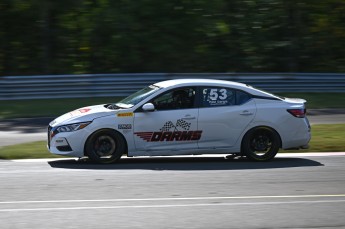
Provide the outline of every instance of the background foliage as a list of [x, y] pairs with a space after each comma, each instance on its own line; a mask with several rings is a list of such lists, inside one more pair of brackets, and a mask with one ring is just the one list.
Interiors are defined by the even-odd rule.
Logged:
[[326, 0], [322, 1], [306, 0], [170, 0], [112, 0], [0, 0], [0, 76], [10, 75], [93, 73], [140, 72], [345, 72], [345, 0]]

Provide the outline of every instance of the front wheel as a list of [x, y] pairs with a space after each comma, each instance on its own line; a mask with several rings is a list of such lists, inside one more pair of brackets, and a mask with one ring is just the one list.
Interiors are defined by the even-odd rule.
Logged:
[[88, 157], [93, 161], [99, 163], [111, 163], [115, 162], [120, 159], [125, 152], [125, 141], [121, 135], [115, 131], [111, 130], [101, 130], [92, 134], [87, 141], [85, 145], [85, 151]]
[[278, 152], [280, 147], [280, 137], [277, 132], [267, 127], [257, 127], [247, 132], [243, 139], [242, 144], [242, 154], [248, 156], [246, 157], [250, 159], [256, 161], [267, 161], [273, 159]]

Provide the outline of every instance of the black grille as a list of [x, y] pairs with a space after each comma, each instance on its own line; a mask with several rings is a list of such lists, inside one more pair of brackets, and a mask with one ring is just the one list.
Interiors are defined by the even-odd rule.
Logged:
[[48, 126], [48, 148], [50, 149], [51, 133], [50, 134], [52, 127], [50, 126]]
[[67, 146], [57, 146], [56, 148], [60, 151], [72, 151], [71, 147], [69, 145]]

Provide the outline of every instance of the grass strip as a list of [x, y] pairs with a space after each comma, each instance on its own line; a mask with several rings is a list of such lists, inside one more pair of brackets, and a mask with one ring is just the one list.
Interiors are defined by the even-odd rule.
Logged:
[[[318, 125], [312, 125], [312, 129], [311, 134], [312, 132], [312, 137], [310, 143], [309, 142], [310, 148], [306, 150], [299, 150], [296, 152], [345, 152], [345, 145], [344, 141], [345, 137], [345, 124], [322, 124]], [[283, 150], [280, 152], [295, 152], [293, 151], [283, 151]]]
[[335, 108], [345, 108], [344, 97], [345, 99], [345, 93], [279, 93], [278, 95], [285, 97], [292, 98], [301, 98], [307, 100], [307, 109], [314, 109]]
[[[344, 142], [345, 136], [345, 124], [324, 124], [320, 125], [312, 125], [312, 139], [310, 143], [311, 147], [307, 150], [289, 151], [279, 151], [282, 153], [286, 152], [290, 153], [295, 152], [297, 153], [302, 152], [345, 152], [345, 146]], [[22, 159], [45, 158], [54, 158], [61, 157], [52, 154], [47, 150], [45, 141], [38, 141], [29, 143], [7, 146], [0, 148], [0, 159]]]
[[0, 159], [26, 159], [47, 158], [58, 158], [62, 156], [53, 155], [48, 151], [46, 146], [47, 142], [45, 141], [36, 141], [38, 142], [33, 142], [7, 146], [0, 148]]
[[63, 99], [51, 99], [29, 100], [20, 100], [0, 101], [0, 119], [22, 118], [41, 117], [57, 117], [63, 114], [82, 107], [101, 104], [112, 103], [119, 101], [122, 97], [107, 97], [105, 98], [85, 98]]

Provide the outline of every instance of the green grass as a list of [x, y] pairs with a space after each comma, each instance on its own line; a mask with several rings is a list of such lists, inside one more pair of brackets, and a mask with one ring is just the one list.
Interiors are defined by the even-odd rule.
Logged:
[[[0, 101], [0, 119], [5, 119], [23, 117], [27, 118], [30, 117], [56, 117], [81, 107], [100, 104], [107, 103], [111, 103], [119, 101], [122, 98], [116, 97], [106, 97], [104, 98], [86, 98], [64, 99], [54, 99], [32, 100], [22, 100], [4, 101]], [[303, 98], [307, 100], [307, 109], [324, 108], [345, 108], [344, 97], [345, 99], [345, 93], [280, 93], [281, 96], [297, 98]]]
[[277, 93], [277, 95], [293, 98], [302, 98], [306, 100], [307, 100], [307, 109], [311, 109], [332, 108], [345, 108], [345, 93]]
[[119, 97], [107, 97], [105, 98], [85, 98], [63, 99], [52, 99], [30, 100], [22, 100], [4, 101], [0, 101], [0, 119], [4, 119], [24, 117], [26, 118], [35, 117], [57, 117], [63, 114], [76, 109], [87, 106], [101, 104], [118, 102], [121, 98]]
[[[309, 144], [310, 144], [310, 148], [306, 150], [300, 150], [297, 152], [345, 152], [345, 145], [344, 141], [345, 137], [345, 124], [324, 124], [320, 125], [312, 125], [312, 138]], [[289, 151], [283, 151], [286, 152], [291, 152]]]
[[56, 158], [61, 157], [52, 154], [48, 151], [46, 145], [46, 141], [40, 141], [36, 142], [33, 142], [21, 144], [2, 147], [0, 149], [0, 159], [25, 159], [44, 158]]
[[[299, 150], [295, 152], [345, 152], [345, 146], [344, 142], [345, 136], [345, 124], [321, 124], [319, 125], [312, 125], [311, 129], [311, 133], [312, 135], [311, 140], [309, 144], [311, 148], [304, 150]], [[285, 150], [280, 151], [283, 152], [293, 152], [295, 151]]]
[[[312, 139], [310, 143], [311, 148], [307, 150], [291, 151], [280, 151], [283, 152], [341, 152], [345, 152], [345, 146], [344, 142], [345, 136], [345, 124], [327, 124], [323, 125], [316, 125], [312, 126]], [[0, 148], [0, 159], [20, 159], [43, 158], [52, 158], [59, 157], [52, 154], [48, 152], [45, 141], [40, 141], [36, 142], [28, 143], [4, 147]]]

